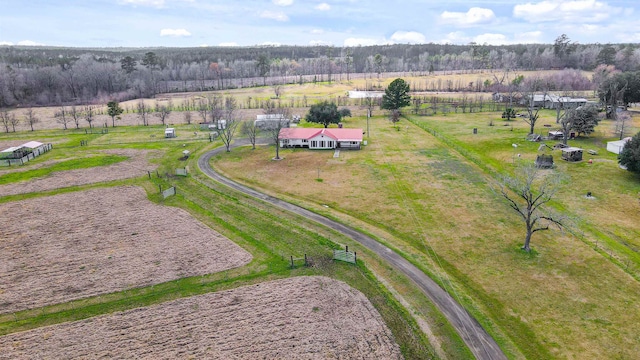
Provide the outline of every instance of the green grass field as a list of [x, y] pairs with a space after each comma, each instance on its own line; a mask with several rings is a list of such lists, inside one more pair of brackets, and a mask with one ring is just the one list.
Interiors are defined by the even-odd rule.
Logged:
[[[527, 125], [521, 119], [502, 126], [499, 113], [459, 114], [428, 117], [410, 117], [394, 127], [382, 116], [372, 119], [369, 144], [360, 151], [342, 151], [339, 158], [333, 158], [333, 152], [314, 152], [306, 150], [281, 150], [282, 161], [272, 162], [274, 148], [238, 149], [218, 157], [214, 165], [228, 175], [273, 194], [279, 194], [375, 234], [433, 276], [462, 302], [498, 340], [504, 350], [513, 358], [632, 358], [638, 351], [638, 323], [640, 312], [634, 300], [640, 289], [637, 279], [640, 264], [635, 243], [638, 238], [638, 202], [635, 197], [640, 189], [638, 179], [617, 168], [614, 155], [604, 152], [604, 136], [598, 132], [588, 139], [576, 139], [575, 145], [599, 150], [598, 161], [566, 164], [554, 153], [559, 170], [571, 177], [552, 206], [572, 216], [574, 225], [565, 231], [538, 232], [533, 237], [531, 255], [519, 250], [524, 238], [524, 225], [491, 188], [497, 174], [512, 172], [515, 159], [534, 160], [539, 144], [526, 142]], [[365, 127], [363, 117], [347, 120], [347, 127]], [[538, 126], [555, 121], [548, 112]], [[591, 190], [597, 201], [583, 198]], [[473, 135], [472, 128], [479, 128], [479, 134]], [[492, 118], [495, 126], [488, 125]]]

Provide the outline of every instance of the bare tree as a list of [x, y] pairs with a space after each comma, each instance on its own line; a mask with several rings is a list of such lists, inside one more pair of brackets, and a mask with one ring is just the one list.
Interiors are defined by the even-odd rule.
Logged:
[[91, 106], [85, 106], [84, 111], [84, 116], [85, 122], [86, 120], [89, 125], [89, 128], [92, 128], [92, 123], [95, 119], [94, 118], [94, 108]]
[[[9, 133], [9, 127], [12, 123], [11, 121], [13, 116], [15, 119], [15, 115], [13, 113], [9, 113], [8, 109], [3, 109], [1, 110], [0, 111], [0, 122], [4, 128], [6, 133]], [[15, 133], [15, 128], [14, 131]]]
[[534, 164], [519, 164], [516, 168], [514, 177], [504, 176], [499, 185], [500, 193], [512, 210], [518, 213], [525, 223], [526, 233], [524, 244], [521, 249], [530, 252], [530, 242], [532, 235], [536, 232], [546, 230], [553, 224], [560, 228], [564, 227], [563, 221], [563, 217], [551, 214], [543, 208], [555, 195], [560, 187], [562, 178], [559, 173], [546, 174], [542, 177], [540, 171]]
[[616, 135], [619, 136], [619, 140], [622, 140], [625, 136], [630, 126], [631, 117], [629, 113], [629, 112], [624, 111], [626, 112], [622, 112], [616, 116], [617, 118], [615, 122], [615, 130], [614, 130]]
[[67, 130], [67, 125], [71, 119], [67, 116], [69, 114], [68, 113], [67, 109], [63, 106], [61, 106], [59, 111], [58, 111], [54, 113], [54, 117], [56, 118], [56, 122], [63, 125], [64, 130]]
[[237, 107], [237, 104], [235, 98], [231, 96], [229, 96], [224, 99], [225, 106], [224, 110], [225, 114], [225, 123], [220, 122], [218, 123], [219, 135], [221, 139], [225, 145], [227, 152], [230, 152], [230, 145], [232, 141], [239, 123], [235, 118], [234, 114]]
[[79, 129], [80, 123], [80, 121], [82, 117], [80, 112], [77, 108], [76, 105], [72, 105], [70, 109], [69, 110], [69, 116], [70, 114], [72, 120], [76, 127], [76, 129]]
[[156, 99], [155, 111], [154, 116], [158, 117], [163, 125], [165, 125], [167, 119], [171, 112], [172, 104], [170, 100], [167, 104], [160, 104]]
[[16, 131], [16, 127], [21, 121], [22, 120], [15, 115], [16, 114], [11, 114], [9, 118], [9, 121], [12, 127], [13, 132], [15, 133]]
[[183, 113], [183, 117], [185, 121], [186, 124], [190, 125], [192, 121], [192, 115], [190, 111], [186, 111], [184, 112]]
[[137, 105], [138, 117], [141, 119], [144, 126], [148, 126], [148, 117], [151, 111], [151, 110], [145, 103], [143, 99], [140, 99]]
[[25, 116], [25, 120], [29, 125], [31, 129], [31, 131], [34, 131], [34, 125], [40, 121], [38, 117], [36, 117], [33, 108], [29, 107], [26, 111]]
[[276, 84], [272, 86], [275, 96], [275, 97], [279, 99], [282, 93], [282, 85]]
[[255, 125], [255, 121], [249, 120], [244, 120], [246, 121], [242, 121], [241, 128], [240, 130], [242, 135], [244, 135], [248, 138], [252, 145], [252, 149], [256, 149], [256, 141], [259, 130], [259, 128]]
[[16, 114], [11, 114], [9, 118], [9, 121], [12, 127], [13, 132], [15, 133], [16, 131], [16, 127], [20, 122], [20, 118], [14, 115]]
[[[268, 137], [275, 143], [276, 155], [273, 160], [280, 160], [279, 154], [280, 144], [279, 142], [280, 138], [280, 132], [283, 128], [288, 127], [288, 121], [277, 120], [269, 123], [269, 127], [265, 130], [267, 130]], [[290, 114], [288, 108], [282, 108], [281, 112], [283, 116], [283, 119], [288, 119]]]
[[209, 109], [209, 113], [211, 118], [211, 122], [217, 126], [219, 121], [224, 117], [226, 111], [225, 106], [224, 99], [220, 94], [215, 94], [212, 96], [208, 96], [207, 99]]

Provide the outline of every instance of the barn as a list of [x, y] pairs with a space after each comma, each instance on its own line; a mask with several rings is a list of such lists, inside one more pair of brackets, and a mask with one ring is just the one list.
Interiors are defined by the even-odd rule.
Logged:
[[336, 129], [320, 128], [285, 128], [280, 130], [279, 137], [280, 147], [289, 148], [330, 149], [360, 149], [363, 137], [363, 133], [362, 129], [350, 129], [340, 128]]

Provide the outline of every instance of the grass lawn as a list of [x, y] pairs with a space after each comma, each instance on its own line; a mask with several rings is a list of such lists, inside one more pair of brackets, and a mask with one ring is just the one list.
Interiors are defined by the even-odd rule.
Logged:
[[[273, 194], [278, 194], [366, 230], [403, 252], [405, 256], [434, 276], [442, 285], [469, 308], [512, 358], [631, 358], [640, 351], [640, 310], [635, 300], [640, 290], [638, 282], [618, 264], [582, 237], [589, 237], [589, 227], [598, 228], [607, 223], [594, 213], [596, 208], [605, 218], [610, 211], [624, 213], [625, 208], [612, 210], [596, 204], [606, 200], [605, 191], [638, 194], [638, 184], [624, 172], [616, 172], [623, 180], [613, 180], [613, 176], [600, 173], [602, 177], [584, 176], [579, 184], [573, 181], [567, 183], [554, 206], [577, 216], [574, 233], [552, 231], [535, 233], [532, 243], [534, 253], [526, 254], [519, 249], [524, 239], [524, 225], [491, 189], [494, 174], [511, 171], [514, 158], [533, 159], [539, 144], [524, 142], [525, 124], [520, 120], [503, 127], [499, 115], [483, 113], [413, 118], [413, 122], [403, 120], [396, 129], [383, 117], [372, 118], [369, 144], [360, 151], [341, 151], [338, 158], [333, 158], [333, 152], [281, 149], [282, 161], [270, 161], [275, 152], [273, 147], [235, 149], [214, 159], [214, 165], [228, 175]], [[623, 236], [635, 233], [636, 225], [628, 227], [623, 222], [606, 231]], [[345, 120], [345, 127], [366, 127], [363, 117]], [[588, 168], [618, 170], [613, 162], [601, 161]], [[556, 157], [559, 169], [586, 168], [586, 164], [564, 164]], [[584, 204], [582, 195], [591, 190], [599, 200]], [[599, 159], [613, 160], [594, 143], [588, 146], [600, 149]], [[620, 182], [613, 190], [608, 187], [611, 182]], [[487, 126], [492, 116], [496, 126]], [[481, 129], [474, 138], [473, 127]], [[551, 121], [549, 113], [543, 121]]]

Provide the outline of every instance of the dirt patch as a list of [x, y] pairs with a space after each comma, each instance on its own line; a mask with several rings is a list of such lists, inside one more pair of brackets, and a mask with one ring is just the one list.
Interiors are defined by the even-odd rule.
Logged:
[[379, 314], [362, 293], [339, 281], [323, 277], [296, 277], [182, 299], [154, 306], [4, 336], [0, 338], [0, 358], [53, 358], [57, 359], [132, 358], [167, 359], [186, 358], [249, 359], [402, 359], [399, 348]]
[[125, 186], [69, 193], [0, 204], [0, 274], [0, 313], [8, 313], [131, 288], [146, 286], [184, 277], [213, 273], [244, 265], [252, 259], [251, 255], [220, 234], [196, 220], [184, 210], [155, 204], [149, 201], [143, 188]]
[[0, 196], [4, 196], [53, 190], [60, 188], [138, 177], [147, 174], [147, 171], [154, 171], [158, 166], [148, 161], [160, 153], [157, 151], [130, 149], [114, 149], [112, 150], [105, 150], [103, 153], [126, 156], [130, 159], [112, 165], [65, 171], [55, 172], [45, 177], [32, 179], [28, 181], [8, 184], [0, 186]]

